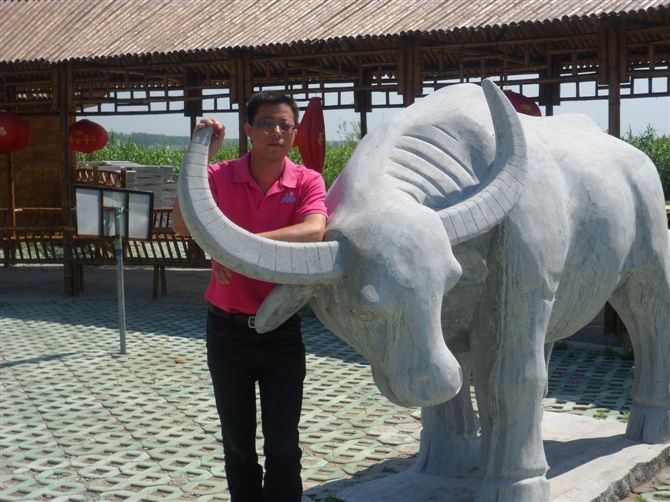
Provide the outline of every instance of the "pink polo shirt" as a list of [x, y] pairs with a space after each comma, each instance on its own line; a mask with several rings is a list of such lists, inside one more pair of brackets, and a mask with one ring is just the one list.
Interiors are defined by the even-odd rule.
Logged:
[[[210, 165], [208, 171], [210, 188], [214, 199], [221, 210], [232, 222], [253, 233], [269, 231], [299, 223], [308, 215], [316, 213], [328, 215], [324, 200], [325, 194], [325, 184], [320, 174], [303, 166], [294, 164], [290, 159], [285, 158], [283, 171], [280, 177], [264, 195], [250, 173], [249, 153], [239, 158]], [[264, 300], [276, 284], [257, 280], [232, 272], [230, 284], [224, 284], [218, 281], [212, 271], [210, 283], [205, 293], [206, 300], [226, 311], [233, 313], [255, 314]]]

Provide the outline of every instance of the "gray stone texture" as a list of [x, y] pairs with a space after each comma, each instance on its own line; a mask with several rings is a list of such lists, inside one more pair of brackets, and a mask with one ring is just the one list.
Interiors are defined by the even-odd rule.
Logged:
[[[438, 498], [444, 480], [477, 468], [475, 500], [538, 501], [551, 499], [542, 434], [542, 400], [547, 390], [547, 367], [553, 343], [571, 335], [590, 321], [609, 300], [628, 328], [635, 354], [636, 374], [626, 438], [633, 441], [660, 444], [670, 442], [670, 242], [660, 181], [652, 162], [638, 150], [600, 131], [587, 117], [575, 115], [540, 118], [517, 115], [500, 90], [489, 80], [481, 84], [446, 87], [406, 109], [364, 137], [326, 199], [331, 213], [325, 242], [303, 246], [307, 256], [329, 247], [335, 261], [322, 269], [292, 273], [285, 259], [271, 260], [260, 251], [243, 256], [236, 248], [260, 247], [257, 238], [240, 231], [219, 213], [216, 218], [188, 200], [189, 179], [201, 177], [206, 165], [185, 159], [179, 195], [186, 221], [201, 246], [229, 267], [251, 276], [281, 283], [259, 311], [256, 326], [261, 333], [273, 327], [307, 301], [322, 323], [369, 360], [376, 385], [389, 400], [401, 406], [422, 406], [423, 427], [417, 463], [398, 479], [398, 489], [416, 475], [422, 482], [413, 481], [415, 501]], [[358, 500], [370, 500], [378, 489], [374, 486], [357, 488]], [[289, 253], [294, 244], [272, 244], [278, 255]], [[478, 411], [475, 415], [467, 383], [473, 380]]]

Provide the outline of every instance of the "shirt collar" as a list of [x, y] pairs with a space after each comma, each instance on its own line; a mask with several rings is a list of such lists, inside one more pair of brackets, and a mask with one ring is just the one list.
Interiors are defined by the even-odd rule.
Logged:
[[[233, 181], [236, 183], [255, 183], [250, 173], [250, 154], [247, 153], [236, 160], [233, 166]], [[297, 174], [297, 165], [291, 161], [288, 157], [285, 157], [283, 170], [278, 181], [281, 186], [285, 188], [296, 188], [298, 175]]]

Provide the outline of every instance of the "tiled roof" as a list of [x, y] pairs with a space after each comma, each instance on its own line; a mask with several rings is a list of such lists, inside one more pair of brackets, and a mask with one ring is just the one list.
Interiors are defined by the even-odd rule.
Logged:
[[199, 52], [300, 44], [333, 43], [342, 40], [383, 38], [413, 33], [428, 34], [487, 28], [501, 28], [552, 22], [573, 18], [588, 21], [624, 13], [670, 9], [670, 0], [304, 0], [123, 0], [13, 1], [3, 0], [0, 4], [0, 63], [35, 62], [52, 63], [77, 60], [106, 60], [123, 56]]

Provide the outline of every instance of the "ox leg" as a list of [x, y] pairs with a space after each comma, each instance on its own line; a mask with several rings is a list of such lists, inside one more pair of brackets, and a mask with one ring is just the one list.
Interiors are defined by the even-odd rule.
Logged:
[[662, 267], [653, 267], [642, 272], [635, 271], [609, 300], [626, 326], [633, 346], [635, 361], [635, 371], [630, 418], [627, 426], [626, 437], [632, 440], [650, 443], [663, 443], [670, 440], [670, 258], [660, 260]]
[[473, 470], [479, 465], [479, 441], [478, 434], [479, 424], [473, 409], [469, 385], [471, 370], [468, 353], [454, 354], [463, 371], [464, 381], [462, 388], [455, 398], [445, 403], [435, 406], [422, 408], [421, 412], [422, 428], [419, 454], [411, 469], [425, 474], [451, 476]]
[[549, 500], [549, 484], [546, 478], [547, 466], [541, 434], [542, 402], [547, 380], [544, 340], [552, 304], [540, 294], [519, 294], [508, 291], [490, 300], [485, 305], [500, 304], [487, 317], [482, 315], [488, 324], [481, 326], [481, 336], [472, 336], [473, 363], [482, 434], [481, 455], [482, 482], [476, 501], [540, 502]]

